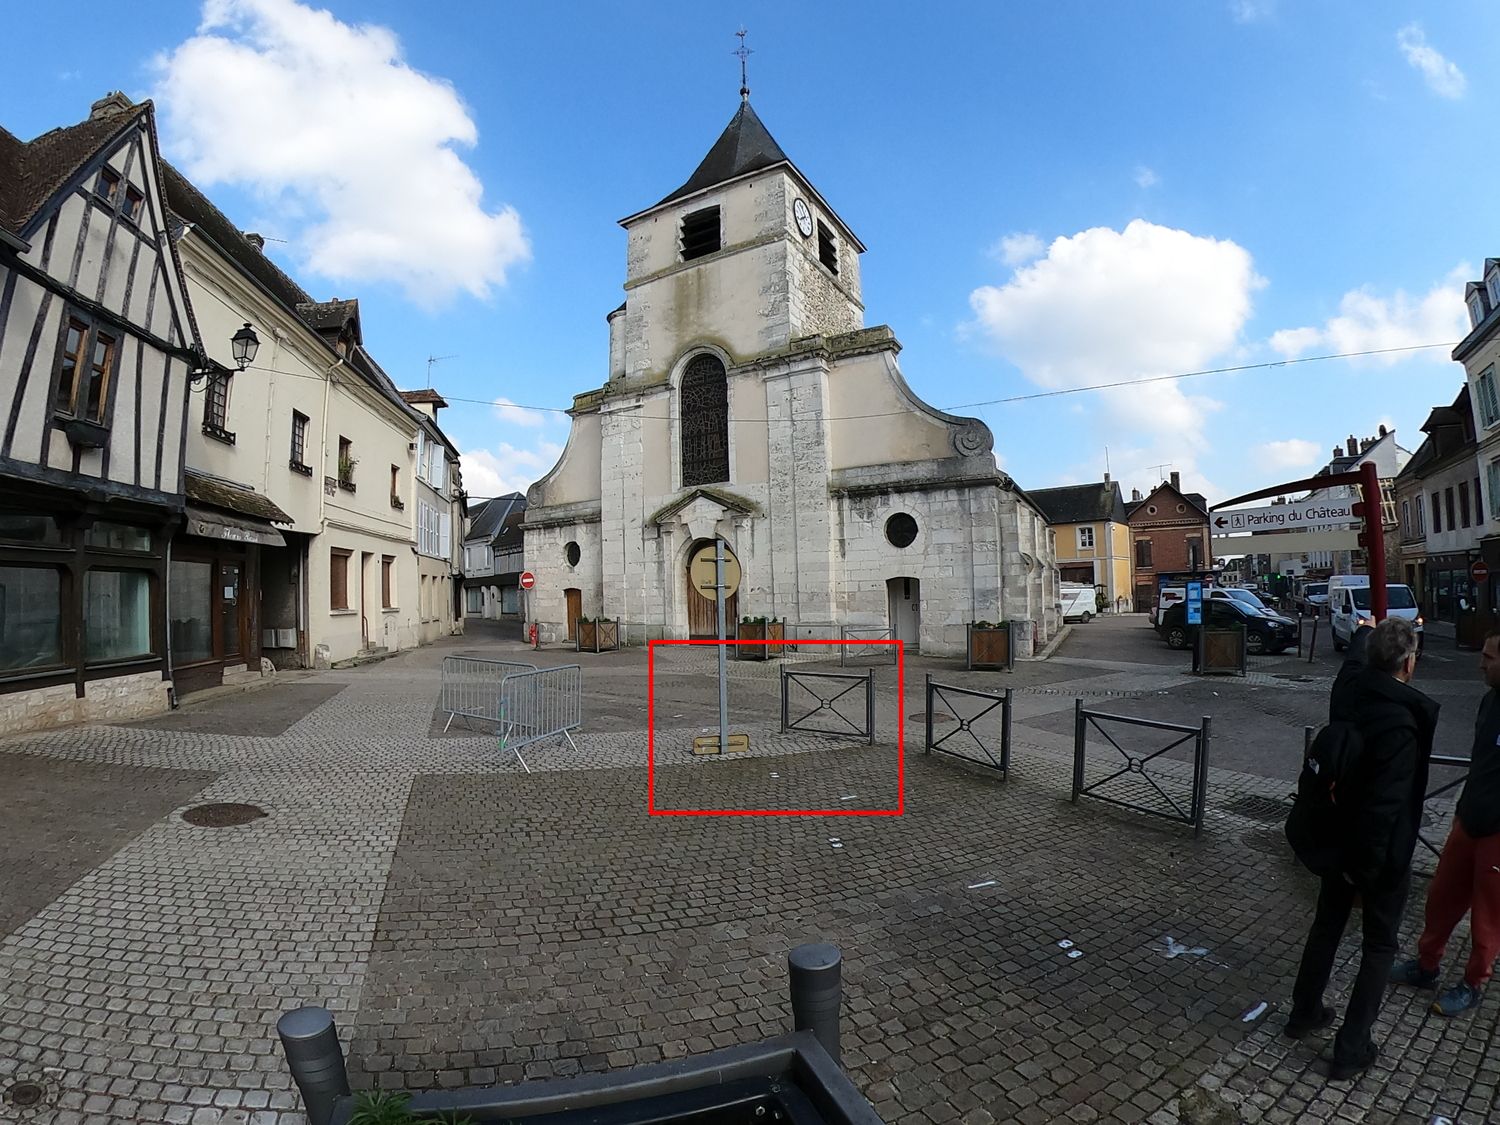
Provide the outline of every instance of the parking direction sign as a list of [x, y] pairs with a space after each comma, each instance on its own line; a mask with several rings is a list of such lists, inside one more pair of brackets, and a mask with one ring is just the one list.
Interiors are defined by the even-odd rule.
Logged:
[[1353, 512], [1354, 499], [1335, 499], [1263, 506], [1256, 508], [1215, 512], [1210, 516], [1214, 535], [1222, 535], [1240, 532], [1310, 530], [1350, 524], [1358, 521]]

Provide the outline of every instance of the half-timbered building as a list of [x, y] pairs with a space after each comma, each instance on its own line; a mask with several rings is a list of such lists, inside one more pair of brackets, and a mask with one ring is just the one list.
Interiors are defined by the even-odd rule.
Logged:
[[184, 443], [189, 380], [202, 352], [162, 201], [160, 157], [151, 103], [123, 107], [104, 98], [89, 120], [23, 142], [0, 127], [0, 460], [0, 729], [14, 732], [69, 721], [146, 714], [166, 706], [169, 674], [164, 606], [170, 534], [184, 514]]

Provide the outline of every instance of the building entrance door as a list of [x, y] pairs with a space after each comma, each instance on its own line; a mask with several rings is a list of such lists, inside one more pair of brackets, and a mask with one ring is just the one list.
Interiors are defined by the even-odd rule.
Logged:
[[572, 641], [576, 640], [576, 629], [578, 620], [581, 615], [581, 589], [570, 588], [565, 590], [567, 640]]
[[[690, 553], [685, 576], [687, 590], [688, 630], [690, 638], [716, 639], [718, 635], [717, 599], [714, 584], [713, 540], [705, 540], [696, 545]], [[725, 638], [737, 637], [738, 604], [737, 587], [741, 579], [740, 564], [726, 542], [724, 550], [725, 585], [731, 589], [725, 599]]]
[[917, 578], [900, 577], [888, 579], [888, 609], [893, 638], [902, 641], [906, 652], [913, 653], [919, 651], [920, 626], [920, 582]]

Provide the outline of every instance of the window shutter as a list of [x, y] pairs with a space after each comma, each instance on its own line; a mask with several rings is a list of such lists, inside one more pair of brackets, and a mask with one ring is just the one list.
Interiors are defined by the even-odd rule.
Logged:
[[451, 513], [445, 512], [440, 514], [440, 532], [439, 555], [445, 559], [451, 556]]

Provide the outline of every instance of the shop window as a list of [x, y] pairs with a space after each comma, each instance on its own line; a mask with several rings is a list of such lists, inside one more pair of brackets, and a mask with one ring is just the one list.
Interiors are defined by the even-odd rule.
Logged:
[[62, 530], [53, 516], [19, 512], [0, 512], [0, 541], [31, 546], [63, 546]]
[[212, 630], [213, 565], [207, 562], [174, 559], [171, 564], [168, 590], [171, 657], [174, 667], [210, 660], [214, 657]]
[[381, 572], [382, 592], [382, 607], [388, 609], [394, 607], [393, 595], [394, 583], [394, 570], [395, 558], [391, 556], [383, 556]]
[[152, 548], [152, 533], [150, 529], [108, 521], [96, 521], [86, 530], [85, 539], [86, 546], [108, 550], [149, 552]]
[[349, 609], [348, 598], [348, 569], [351, 551], [334, 548], [330, 552], [330, 610], [345, 610]]
[[111, 662], [151, 655], [151, 576], [149, 572], [93, 569], [86, 574], [83, 613], [85, 628], [85, 658], [88, 663]]
[[57, 569], [45, 567], [0, 566], [0, 673], [17, 673], [58, 666], [63, 663], [61, 644], [61, 573]]

